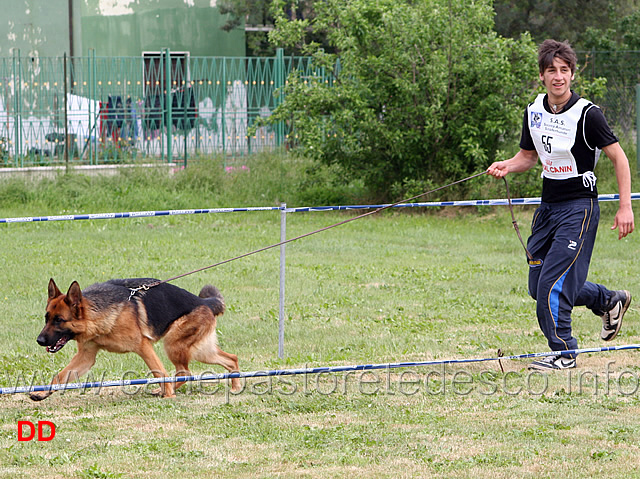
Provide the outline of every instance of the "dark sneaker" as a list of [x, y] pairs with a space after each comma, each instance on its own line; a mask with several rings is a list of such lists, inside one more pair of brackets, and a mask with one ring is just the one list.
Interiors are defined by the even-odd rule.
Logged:
[[610, 304], [613, 305], [610, 309], [601, 316], [603, 323], [601, 334], [601, 338], [605, 341], [610, 341], [616, 337], [621, 327], [623, 317], [629, 306], [632, 298], [630, 293], [625, 290], [615, 291]]
[[555, 356], [547, 356], [533, 362], [528, 365], [528, 369], [539, 370], [560, 370], [574, 368], [576, 367], [576, 359], [567, 358], [560, 355]]

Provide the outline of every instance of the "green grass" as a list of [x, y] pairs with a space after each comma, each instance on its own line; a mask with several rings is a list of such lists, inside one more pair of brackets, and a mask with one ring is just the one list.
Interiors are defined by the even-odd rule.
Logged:
[[[473, 364], [246, 380], [242, 393], [232, 394], [224, 384], [187, 384], [174, 400], [157, 399], [145, 388], [115, 388], [57, 393], [42, 403], [32, 403], [24, 394], [0, 396], [0, 477], [102, 478], [107, 477], [276, 477], [336, 478], [340, 477], [549, 478], [561, 473], [583, 477], [640, 478], [640, 425], [640, 369], [635, 351], [581, 355], [576, 371], [545, 376], [527, 372], [526, 361], [506, 361]], [[446, 209], [440, 212], [384, 212], [287, 245], [285, 360], [278, 359], [278, 296], [279, 252], [277, 248], [177, 280], [177, 285], [195, 292], [206, 282], [218, 285], [229, 307], [218, 326], [221, 348], [238, 355], [243, 371], [312, 366], [493, 357], [499, 348], [507, 355], [548, 350], [535, 318], [535, 305], [526, 293], [527, 264], [505, 208], [484, 208], [475, 214]], [[52, 276], [63, 290], [75, 279], [83, 286], [115, 277], [153, 276], [163, 279], [279, 242], [279, 212], [263, 212], [129, 219], [1, 225], [3, 273], [0, 277], [0, 386], [43, 382], [66, 365], [76, 350], [74, 343], [50, 356], [34, 341], [42, 326], [48, 279]], [[66, 177], [33, 185], [17, 182], [0, 185], [1, 217], [13, 216], [195, 207], [311, 204], [316, 184], [303, 173], [309, 165], [268, 160], [273, 163], [258, 176], [259, 165], [252, 164], [248, 176], [225, 175], [213, 167], [204, 178], [188, 171], [170, 178], [138, 171], [116, 179]], [[638, 233], [621, 241], [609, 230], [616, 208], [605, 204], [589, 279], [640, 295], [637, 267]], [[89, 378], [110, 380], [146, 376], [146, 369], [139, 356], [101, 353]], [[335, 223], [354, 213], [292, 213], [287, 220], [289, 238]], [[600, 320], [585, 309], [574, 311], [574, 332], [581, 347], [599, 346]], [[18, 442], [17, 425], [21, 420], [55, 422], [58, 434], [51, 442]], [[640, 343], [640, 317], [633, 303], [616, 344]], [[358, 187], [331, 187], [326, 196], [348, 200]], [[515, 211], [525, 236], [533, 209], [519, 206]], [[193, 373], [209, 372], [212, 367], [194, 362]], [[171, 367], [160, 344], [156, 349], [167, 367]], [[20, 194], [9, 196], [7, 184]]]

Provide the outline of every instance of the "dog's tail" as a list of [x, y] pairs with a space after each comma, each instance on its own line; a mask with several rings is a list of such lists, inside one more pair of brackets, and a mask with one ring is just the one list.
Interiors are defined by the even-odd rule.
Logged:
[[205, 285], [199, 293], [199, 297], [205, 299], [206, 304], [210, 307], [212, 311], [216, 316], [221, 315], [225, 312], [225, 306], [224, 299], [220, 291], [215, 286], [211, 285]]

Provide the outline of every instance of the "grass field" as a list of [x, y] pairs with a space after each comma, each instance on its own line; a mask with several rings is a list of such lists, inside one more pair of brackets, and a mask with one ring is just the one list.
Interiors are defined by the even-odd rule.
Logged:
[[[0, 477], [160, 478], [184, 475], [191, 477], [267, 478], [276, 477], [335, 478], [342, 477], [541, 478], [558, 476], [623, 478], [640, 477], [640, 370], [637, 352], [581, 354], [577, 370], [546, 375], [528, 372], [524, 360], [343, 373], [247, 380], [240, 394], [231, 393], [226, 384], [190, 383], [173, 399], [158, 399], [145, 388], [115, 388], [57, 393], [39, 404], [22, 394], [0, 396]], [[278, 360], [278, 298], [279, 250], [274, 249], [175, 281], [177, 285], [196, 292], [207, 282], [218, 285], [229, 308], [218, 324], [221, 348], [238, 355], [242, 371], [315, 366], [494, 357], [500, 348], [505, 355], [548, 351], [537, 324], [534, 303], [526, 294], [527, 265], [505, 207], [463, 213], [454, 209], [431, 213], [385, 212], [287, 245], [285, 359]], [[42, 383], [67, 364], [76, 350], [73, 343], [51, 356], [34, 342], [42, 326], [48, 279], [52, 276], [63, 290], [75, 279], [82, 287], [108, 278], [150, 276], [166, 279], [279, 241], [279, 212], [263, 212], [3, 225], [0, 336], [0, 386]], [[151, 190], [151, 199], [135, 199], [126, 187], [100, 189], [97, 183], [90, 186], [101, 194], [97, 203], [54, 204], [32, 192], [23, 205], [7, 201], [0, 215], [7, 216], [221, 206], [204, 200], [195, 203], [184, 190], [175, 201]], [[640, 295], [637, 267], [638, 233], [620, 241], [610, 230], [615, 208], [605, 204], [589, 279]], [[115, 380], [148, 375], [139, 356], [101, 353], [89, 379]], [[346, 214], [318, 212], [288, 215], [289, 238], [346, 219]], [[584, 309], [574, 311], [574, 332], [581, 347], [599, 347], [600, 319]], [[51, 421], [57, 428], [51, 442], [18, 441], [18, 421]], [[615, 345], [640, 343], [640, 314], [633, 303]], [[523, 233], [527, 235], [532, 209], [520, 207], [515, 210]], [[209, 372], [212, 367], [194, 362], [193, 373]], [[66, 180], [65, 184], [82, 185], [84, 180]], [[170, 366], [160, 344], [158, 355]]]

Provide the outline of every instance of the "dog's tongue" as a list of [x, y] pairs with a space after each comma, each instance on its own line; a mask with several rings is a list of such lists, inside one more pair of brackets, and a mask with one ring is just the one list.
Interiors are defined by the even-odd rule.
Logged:
[[47, 347], [47, 351], [50, 353], [55, 353], [59, 351], [68, 341], [68, 337], [63, 337], [59, 339], [55, 345]]

